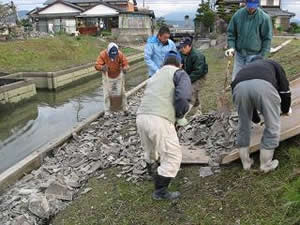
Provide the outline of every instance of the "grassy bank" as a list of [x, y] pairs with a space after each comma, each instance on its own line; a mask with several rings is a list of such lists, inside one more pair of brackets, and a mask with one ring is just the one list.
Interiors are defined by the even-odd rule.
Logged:
[[[0, 72], [7, 72], [11, 73], [15, 72], [36, 71], [55, 71], [72, 67], [78, 65], [89, 63], [95, 61], [100, 51], [107, 47], [107, 43], [96, 38], [97, 37], [86, 36], [82, 36], [78, 39], [73, 37], [62, 35], [58, 35], [53, 38], [41, 39], [34, 39], [22, 41], [6, 42], [0, 42]], [[136, 54], [137, 50], [127, 48], [123, 48], [124, 53], [128, 55]]]
[[[151, 194], [153, 190], [153, 184], [147, 181], [136, 184], [129, 183], [116, 177], [118, 173], [116, 169], [111, 169], [103, 171], [109, 179], [105, 180], [91, 179], [88, 184], [92, 191], [75, 200], [66, 210], [62, 212], [51, 222], [55, 225], [99, 225], [183, 225], [300, 225], [300, 199], [299, 195], [300, 185], [300, 148], [299, 135], [287, 141], [283, 142], [277, 150], [275, 156], [280, 162], [280, 167], [275, 171], [267, 175], [258, 172], [259, 164], [258, 154], [254, 155], [256, 164], [251, 172], [244, 172], [239, 161], [233, 163], [227, 166], [223, 166], [220, 173], [206, 178], [200, 178], [199, 173], [200, 166], [184, 166], [171, 185], [171, 190], [180, 190], [183, 195], [179, 201], [173, 202], [156, 202], [151, 199]], [[223, 51], [216, 49], [210, 49], [205, 52], [209, 67], [206, 84], [201, 91], [204, 111], [216, 110], [216, 94], [222, 90], [226, 69], [226, 61]], [[287, 71], [289, 79], [293, 79], [300, 70], [299, 62], [295, 60], [300, 51], [300, 41], [295, 41], [270, 57], [283, 64]]]

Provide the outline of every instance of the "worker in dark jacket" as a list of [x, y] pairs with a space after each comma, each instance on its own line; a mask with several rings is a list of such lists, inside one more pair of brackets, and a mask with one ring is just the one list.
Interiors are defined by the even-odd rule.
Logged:
[[[139, 108], [137, 112], [137, 124], [138, 132], [141, 138], [141, 142], [145, 152], [145, 157], [149, 174], [153, 176], [155, 184], [155, 190], [152, 196], [155, 200], [167, 199], [170, 200], [178, 198], [181, 194], [178, 192], [168, 192], [168, 186], [172, 178], [176, 177], [179, 170], [182, 158], [182, 153], [175, 127], [175, 124], [182, 126], [186, 125], [185, 115], [189, 111], [190, 107], [189, 103], [191, 98], [191, 83], [189, 78], [185, 71], [180, 69], [181, 63], [181, 59], [180, 54], [174, 51], [170, 51], [165, 57], [163, 67], [156, 72], [147, 83], [146, 89]], [[152, 166], [160, 158], [160, 165], [153, 175]]]
[[183, 61], [183, 69], [186, 71], [190, 78], [192, 83], [192, 103], [193, 107], [197, 107], [198, 109], [198, 114], [202, 114], [201, 103], [199, 94], [200, 90], [200, 88], [204, 86], [204, 83], [206, 79], [205, 75], [207, 74], [208, 70], [208, 65], [207, 67], [205, 56], [198, 50], [194, 48], [193, 49], [192, 43], [193, 39], [190, 37], [184, 37], [180, 42], [179, 47]]
[[239, 148], [240, 156], [244, 169], [249, 171], [253, 162], [249, 155], [249, 150], [251, 130], [251, 122], [253, 115], [253, 111], [257, 110], [263, 115], [264, 119], [265, 127], [261, 141], [260, 156], [260, 170], [264, 172], [268, 172], [276, 169], [279, 163], [278, 160], [273, 160], [274, 149], [279, 146], [280, 132], [280, 114], [291, 115], [291, 94], [288, 81], [284, 69], [277, 62], [270, 60], [265, 60], [260, 56], [256, 56], [252, 62], [239, 71], [235, 79], [231, 84], [233, 92], [233, 101], [237, 109], [239, 117], [239, 123], [237, 140], [237, 144]]
[[270, 50], [272, 37], [272, 22], [270, 16], [266, 13], [259, 6], [259, 0], [246, 0], [246, 7], [240, 9], [235, 13], [231, 19], [227, 30], [228, 50], [226, 50], [225, 55], [229, 57], [235, 56], [233, 71], [232, 76], [233, 81], [239, 70], [249, 63], [250, 63], [251, 59], [257, 55], [264, 57]]

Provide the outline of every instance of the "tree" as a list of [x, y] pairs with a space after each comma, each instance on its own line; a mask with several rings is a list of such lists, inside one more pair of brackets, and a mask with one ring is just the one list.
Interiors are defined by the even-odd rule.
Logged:
[[218, 4], [217, 13], [218, 17], [222, 19], [228, 24], [230, 21], [235, 12], [240, 8], [238, 4], [232, 4], [231, 6], [226, 9], [224, 0], [219, 0]]
[[197, 22], [201, 22], [210, 32], [210, 29], [213, 25], [215, 21], [216, 16], [214, 11], [211, 8], [210, 0], [208, 0], [205, 4], [202, 0], [202, 2], [203, 3], [199, 4], [199, 9], [198, 7], [197, 12], [195, 20]]
[[159, 28], [163, 26], [167, 26], [166, 22], [164, 17], [159, 17], [156, 22], [157, 27]]

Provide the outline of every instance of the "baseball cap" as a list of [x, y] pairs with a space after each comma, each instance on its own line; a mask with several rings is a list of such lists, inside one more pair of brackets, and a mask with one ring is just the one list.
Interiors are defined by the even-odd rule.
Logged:
[[246, 4], [247, 8], [257, 8], [258, 7], [260, 2], [258, 1], [260, 0], [246, 0]]
[[186, 46], [187, 45], [191, 45], [193, 40], [191, 40], [193, 39], [189, 37], [186, 37], [182, 38], [179, 44], [179, 49], [180, 49]]

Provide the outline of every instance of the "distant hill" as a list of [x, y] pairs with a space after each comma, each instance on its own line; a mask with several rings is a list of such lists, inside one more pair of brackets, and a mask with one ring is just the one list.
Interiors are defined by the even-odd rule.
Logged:
[[17, 12], [18, 14], [19, 19], [21, 20], [26, 18], [28, 16], [26, 14], [30, 11], [27, 10], [21, 10]]
[[291, 22], [296, 23], [299, 25], [300, 25], [300, 18], [293, 18], [289, 21]]
[[163, 16], [166, 20], [173, 21], [184, 21], [184, 17], [187, 15], [193, 20], [195, 17], [196, 10], [195, 12], [191, 11], [183, 11], [181, 12], [175, 12], [167, 14]]

